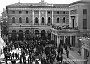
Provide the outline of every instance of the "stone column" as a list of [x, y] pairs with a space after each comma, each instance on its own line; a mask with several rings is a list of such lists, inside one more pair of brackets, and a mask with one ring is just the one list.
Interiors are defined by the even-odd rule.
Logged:
[[32, 20], [34, 26], [34, 11], [33, 9], [32, 14], [33, 18], [32, 16], [33, 22]]
[[86, 64], [90, 64], [90, 50], [89, 52], [88, 63]]
[[60, 36], [58, 36], [58, 46], [59, 48], [60, 40]]
[[46, 26], [47, 24], [47, 9], [46, 11]]
[[57, 40], [57, 48], [59, 44], [59, 36], [56, 36]]
[[51, 32], [51, 40], [53, 40], [53, 34]]
[[39, 12], [39, 25], [41, 25], [41, 18], [40, 9]]
[[76, 37], [75, 35], [75, 46], [78, 47], [77, 35]]
[[[82, 51], [81, 52], [82, 58], [83, 60], [87, 60], [86, 57], [87, 57], [86, 52], [86, 48], [85, 50], [84, 46], [82, 46]], [[87, 61], [83, 61], [83, 63], [81, 64], [87, 64]]]
[[65, 39], [66, 39], [64, 35], [64, 42], [65, 44]]
[[53, 23], [53, 9], [52, 11], [52, 25]]
[[70, 44], [72, 47], [72, 36], [70, 36]]
[[54, 35], [52, 33], [52, 40], [54, 40]]

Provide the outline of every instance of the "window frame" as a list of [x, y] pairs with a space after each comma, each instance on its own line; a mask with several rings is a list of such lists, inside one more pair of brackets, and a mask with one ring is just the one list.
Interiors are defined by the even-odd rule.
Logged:
[[19, 23], [22, 23], [22, 17], [19, 17]]
[[[12, 17], [12, 23], [15, 23], [15, 17]], [[14, 21], [13, 22], [13, 20], [14, 20]]]
[[[66, 21], [66, 18], [64, 16], [63, 18], [63, 23], [67, 22]], [[65, 19], [64, 20], [64, 18], [65, 18]]]
[[22, 14], [22, 11], [19, 11], [19, 14]]
[[26, 17], [26, 23], [29, 23], [29, 19], [30, 18]]
[[57, 23], [59, 23], [59, 19], [60, 20], [58, 16], [57, 18]]

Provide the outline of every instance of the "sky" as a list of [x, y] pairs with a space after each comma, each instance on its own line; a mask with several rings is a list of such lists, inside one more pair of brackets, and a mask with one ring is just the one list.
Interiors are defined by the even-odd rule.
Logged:
[[[0, 17], [3, 10], [3, 8], [4, 8], [8, 5], [12, 4], [17, 3], [20, 1], [20, 3], [38, 3], [42, 0], [0, 0]], [[44, 0], [45, 2], [55, 4], [68, 4], [79, 0]]]

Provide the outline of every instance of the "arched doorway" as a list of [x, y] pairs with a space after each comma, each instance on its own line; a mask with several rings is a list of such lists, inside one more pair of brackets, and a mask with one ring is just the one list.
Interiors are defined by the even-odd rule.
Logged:
[[26, 30], [25, 32], [25, 36], [26, 40], [29, 40], [29, 30]]
[[44, 35], [46, 34], [44, 29], [43, 31], [42, 29], [41, 34], [41, 38], [44, 39], [45, 39], [46, 36]]
[[47, 36], [50, 41], [51, 38], [51, 32], [49, 31], [47, 31]]
[[35, 37], [36, 35], [35, 39], [38, 40], [39, 38], [39, 30], [35, 30]]
[[66, 39], [65, 43], [69, 46], [70, 46], [70, 36], [67, 36]]
[[21, 40], [22, 42], [23, 38], [23, 31], [21, 30], [19, 30], [19, 36], [18, 40]]
[[12, 30], [12, 34], [11, 37], [12, 41], [16, 41], [17, 35], [16, 34], [16, 30]]
[[39, 34], [39, 30], [35, 30], [35, 35], [38, 35]]

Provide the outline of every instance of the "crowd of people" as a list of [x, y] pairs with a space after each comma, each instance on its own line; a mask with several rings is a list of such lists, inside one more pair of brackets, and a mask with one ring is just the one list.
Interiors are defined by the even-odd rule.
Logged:
[[[9, 43], [5, 48], [4, 46], [3, 51], [5, 56], [6, 64], [7, 64], [7, 61], [10, 60], [11, 60], [12, 64], [16, 64], [16, 60], [19, 60], [19, 63], [22, 64], [28, 64], [26, 63], [31, 64], [33, 64], [33, 61], [35, 61], [35, 64], [39, 64], [38, 60], [39, 61], [40, 59], [41, 63], [42, 64], [52, 64], [56, 61], [60, 63], [58, 64], [62, 64], [63, 62], [63, 48], [65, 48], [67, 56], [68, 59], [69, 55], [69, 51], [67, 49], [67, 45], [65, 44], [60, 44], [58, 48], [56, 44], [54, 41], [55, 40], [51, 40], [45, 39], [47, 40], [39, 39], [34, 38], [33, 40], [27, 41], [16, 41]], [[21, 51], [20, 54], [16, 52], [15, 54], [14, 52], [12, 53], [9, 52], [15, 49], [17, 49]]]

